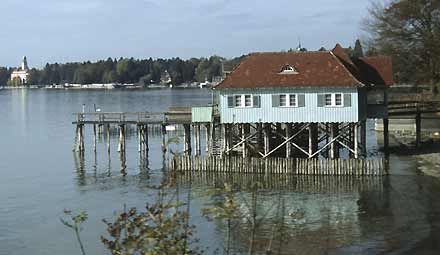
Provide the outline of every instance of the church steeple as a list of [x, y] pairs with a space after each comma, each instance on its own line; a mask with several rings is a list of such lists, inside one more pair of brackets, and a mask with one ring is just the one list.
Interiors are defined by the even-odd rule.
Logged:
[[29, 70], [27, 62], [27, 58], [28, 57], [24, 56], [22, 61], [21, 68], [22, 71], [26, 71]]

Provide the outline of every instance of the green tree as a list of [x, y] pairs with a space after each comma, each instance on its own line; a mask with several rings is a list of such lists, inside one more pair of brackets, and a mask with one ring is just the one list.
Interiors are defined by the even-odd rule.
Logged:
[[356, 40], [354, 49], [353, 50], [351, 57], [356, 58], [360, 58], [364, 57], [363, 49], [361, 43], [359, 39], [357, 40]]

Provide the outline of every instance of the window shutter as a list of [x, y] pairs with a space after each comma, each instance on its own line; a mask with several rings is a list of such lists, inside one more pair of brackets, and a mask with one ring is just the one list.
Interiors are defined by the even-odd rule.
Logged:
[[325, 104], [325, 98], [324, 94], [318, 94], [317, 97], [317, 103], [318, 107], [323, 107]]
[[228, 104], [228, 108], [233, 108], [234, 106], [234, 97], [232, 96], [228, 96], [227, 98]]
[[280, 96], [278, 95], [272, 95], [272, 107], [279, 107], [280, 105]]
[[351, 107], [352, 105], [351, 98], [351, 94], [344, 94], [344, 107]]
[[298, 94], [297, 97], [297, 103], [298, 107], [305, 107], [305, 94]]
[[254, 95], [253, 98], [253, 107], [256, 108], [260, 108], [261, 106], [260, 100], [260, 96], [258, 95]]

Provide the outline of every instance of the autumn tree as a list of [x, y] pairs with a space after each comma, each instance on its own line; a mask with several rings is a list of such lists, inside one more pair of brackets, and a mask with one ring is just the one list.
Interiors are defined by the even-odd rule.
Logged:
[[365, 27], [371, 38], [368, 53], [384, 54], [393, 56], [396, 82], [407, 83], [428, 83], [432, 85], [440, 82], [440, 0], [392, 0], [385, 3], [382, 1], [377, 1], [373, 3], [369, 10], [369, 16], [365, 21]]

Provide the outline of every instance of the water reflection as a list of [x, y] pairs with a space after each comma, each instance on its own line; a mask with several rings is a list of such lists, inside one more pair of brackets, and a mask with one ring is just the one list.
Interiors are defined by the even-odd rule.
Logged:
[[[237, 203], [237, 217], [211, 217], [219, 232], [223, 232], [224, 240], [219, 252], [226, 254], [351, 254], [369, 250], [375, 252], [396, 249], [396, 240], [405, 240], [406, 236], [401, 234], [402, 228], [410, 228], [423, 222], [423, 217], [416, 216], [410, 217], [404, 213], [398, 213], [399, 210], [407, 210], [406, 206], [392, 205], [393, 193], [389, 177], [371, 177], [355, 178], [324, 176], [289, 176], [231, 175], [196, 174], [178, 175], [176, 185], [191, 192], [191, 199], [204, 204], [208, 208], [225, 206], [231, 195], [230, 204]], [[228, 191], [223, 188], [225, 183], [231, 185], [233, 191], [228, 196]], [[425, 233], [419, 231], [413, 237], [422, 238]]]

